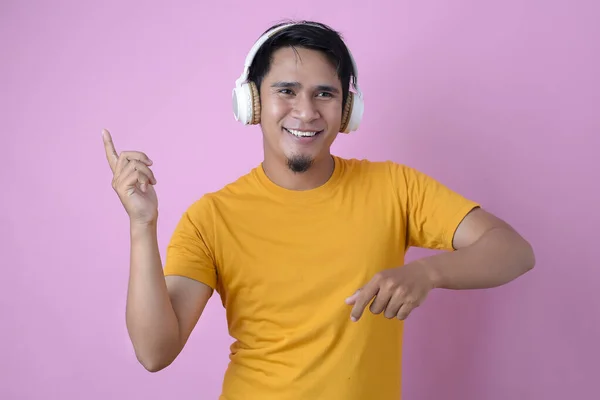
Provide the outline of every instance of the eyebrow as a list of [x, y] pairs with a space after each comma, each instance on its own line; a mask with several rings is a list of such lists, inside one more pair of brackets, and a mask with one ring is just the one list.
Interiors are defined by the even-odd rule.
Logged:
[[[279, 82], [275, 82], [270, 86], [273, 88], [300, 88], [303, 86], [298, 82], [277, 81]], [[329, 85], [317, 85], [316, 88], [319, 91], [325, 91], [335, 93], [339, 93], [339, 91], [336, 87]]]

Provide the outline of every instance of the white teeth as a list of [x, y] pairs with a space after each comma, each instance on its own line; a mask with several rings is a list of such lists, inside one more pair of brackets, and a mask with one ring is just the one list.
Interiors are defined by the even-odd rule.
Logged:
[[314, 136], [319, 132], [314, 132], [300, 131], [289, 129], [286, 128], [287, 131], [298, 137], [310, 137]]

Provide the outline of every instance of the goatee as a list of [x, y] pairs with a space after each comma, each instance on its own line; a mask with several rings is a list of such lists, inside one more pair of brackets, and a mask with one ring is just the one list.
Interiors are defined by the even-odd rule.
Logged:
[[292, 172], [297, 173], [302, 173], [307, 171], [311, 167], [313, 163], [313, 159], [311, 157], [304, 155], [296, 155], [287, 158], [287, 163], [288, 167]]

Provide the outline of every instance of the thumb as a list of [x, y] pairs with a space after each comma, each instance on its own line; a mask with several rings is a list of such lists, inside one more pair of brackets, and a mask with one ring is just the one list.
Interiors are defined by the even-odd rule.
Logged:
[[353, 305], [357, 299], [359, 294], [360, 294], [361, 289], [358, 289], [356, 292], [345, 300], [346, 304], [351, 305]]

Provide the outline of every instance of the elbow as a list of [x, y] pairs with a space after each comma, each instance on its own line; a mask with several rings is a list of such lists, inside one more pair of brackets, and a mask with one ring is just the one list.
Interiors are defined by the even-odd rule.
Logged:
[[172, 360], [168, 360], [150, 357], [143, 358], [138, 356], [137, 358], [139, 363], [150, 373], [156, 373], [168, 367], [172, 362]]
[[151, 373], [156, 373], [164, 369], [169, 365], [163, 364], [142, 364], [147, 371]]
[[138, 336], [132, 334], [131, 339], [135, 356], [137, 360], [148, 372], [155, 373], [163, 370], [171, 365], [181, 350], [178, 339], [172, 335], [151, 336], [147, 334], [140, 338], [138, 338], [141, 332], [133, 331], [138, 333]]
[[531, 270], [535, 267], [536, 261], [535, 253], [533, 248], [531, 244], [526, 240], [522, 238], [521, 255], [521, 260], [522, 260], [521, 264], [523, 269], [523, 274]]
[[179, 352], [175, 346], [166, 345], [166, 346], [155, 347], [151, 349], [145, 349], [145, 351], [137, 350], [136, 348], [135, 354], [138, 361], [148, 372], [155, 373], [164, 370], [172, 364]]

